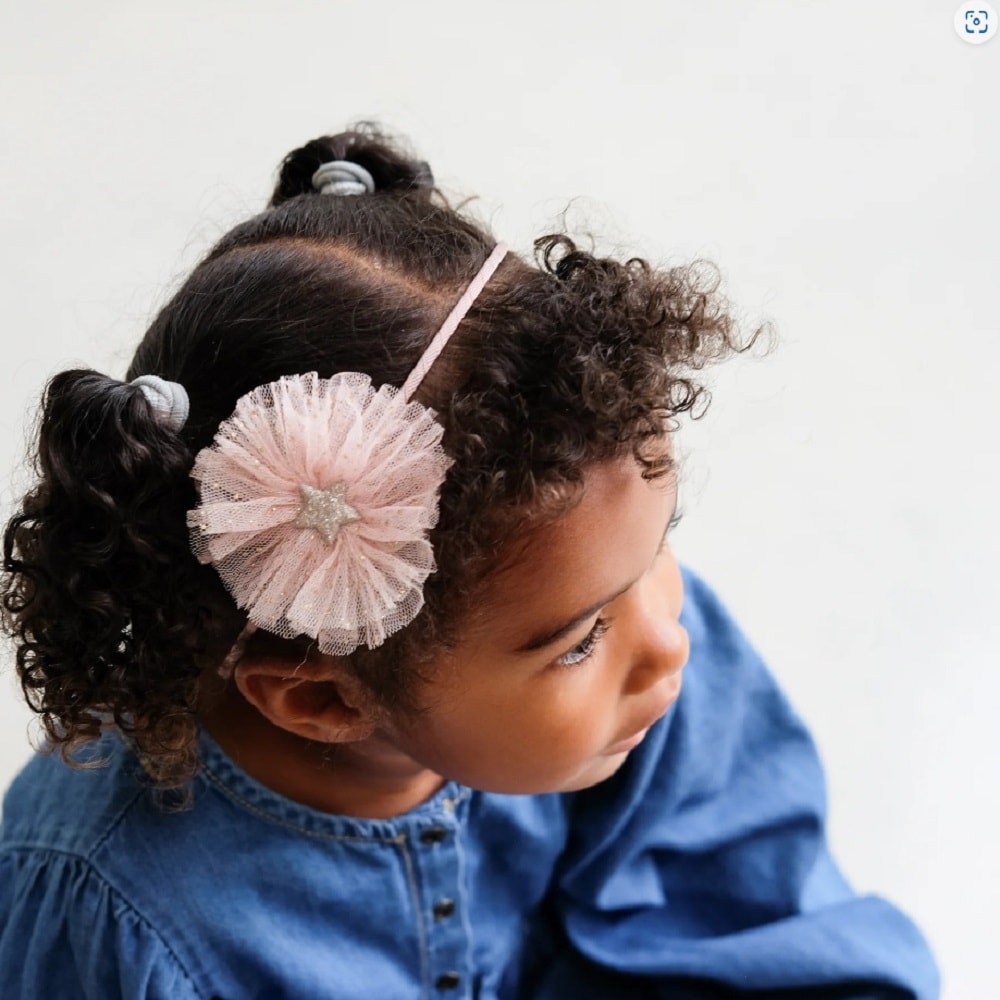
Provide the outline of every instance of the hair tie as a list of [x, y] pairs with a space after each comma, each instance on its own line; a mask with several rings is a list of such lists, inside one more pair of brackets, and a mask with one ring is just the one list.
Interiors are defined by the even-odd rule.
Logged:
[[[424, 603], [422, 586], [436, 565], [428, 533], [438, 522], [440, 489], [453, 462], [441, 446], [444, 429], [433, 410], [411, 399], [422, 378], [508, 250], [498, 243], [458, 301], [402, 388], [387, 383], [376, 388], [368, 374], [342, 371], [324, 379], [314, 372], [286, 376], [254, 389], [237, 400], [234, 414], [221, 423], [212, 443], [197, 454], [191, 474], [199, 486], [199, 504], [187, 514], [193, 550], [201, 563], [211, 563], [250, 623], [241, 641], [257, 626], [286, 639], [306, 635], [327, 655], [348, 655], [361, 645], [374, 649], [416, 617]], [[240, 651], [234, 648], [221, 670], [229, 673]]]
[[354, 195], [369, 194], [375, 192], [375, 183], [371, 174], [363, 167], [353, 162], [341, 160], [325, 162], [315, 172], [312, 177], [312, 185], [321, 194], [344, 195]]
[[158, 421], [175, 431], [182, 429], [188, 417], [190, 405], [188, 395], [183, 386], [178, 383], [166, 380], [156, 375], [147, 374], [137, 377], [130, 384], [140, 389], [153, 410]]

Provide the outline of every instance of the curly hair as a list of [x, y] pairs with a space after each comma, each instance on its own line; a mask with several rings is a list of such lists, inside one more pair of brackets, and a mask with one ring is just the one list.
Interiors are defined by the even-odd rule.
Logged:
[[[137, 387], [88, 370], [65, 371], [51, 379], [44, 396], [35, 464], [38, 479], [5, 529], [2, 625], [16, 641], [18, 678], [51, 743], [66, 755], [113, 724], [131, 740], [151, 777], [163, 788], [183, 786], [197, 767], [197, 697], [200, 676], [228, 650], [244, 621], [214, 571], [198, 564], [190, 549], [185, 513], [197, 502], [190, 467], [244, 393], [284, 375], [313, 371], [326, 378], [341, 370], [369, 374], [374, 384], [401, 385], [445, 316], [497, 241], [484, 226], [451, 207], [434, 185], [429, 167], [373, 125], [314, 140], [287, 155], [268, 209], [236, 227], [215, 246], [160, 312], [138, 347], [125, 379], [152, 373], [185, 385], [191, 415], [180, 433], [164, 428]], [[439, 522], [430, 534], [438, 567], [425, 584], [425, 605], [415, 620], [376, 649], [360, 648], [346, 660], [386, 706], [405, 711], [427, 663], [456, 640], [471, 604], [526, 531], [562, 515], [579, 499], [585, 470], [596, 462], [633, 455], [649, 479], [670, 472], [671, 461], [658, 446], [682, 412], [697, 416], [709, 397], [692, 375], [708, 363], [752, 347], [761, 332], [742, 342], [713, 267], [702, 262], [658, 271], [642, 258], [623, 261], [594, 256], [562, 233], [536, 239], [533, 263], [508, 254], [415, 396], [437, 412], [453, 464], [441, 491]], [[322, 162], [349, 159], [371, 172], [377, 189], [364, 197], [316, 195], [310, 179]]]

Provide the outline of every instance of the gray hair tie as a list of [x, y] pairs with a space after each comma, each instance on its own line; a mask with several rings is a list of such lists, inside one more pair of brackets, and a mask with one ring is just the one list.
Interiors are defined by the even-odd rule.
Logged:
[[312, 186], [321, 194], [346, 195], [358, 195], [375, 192], [375, 183], [373, 177], [364, 167], [349, 161], [336, 160], [322, 164], [312, 176]]
[[137, 377], [130, 383], [140, 389], [160, 422], [176, 431], [182, 429], [189, 415], [189, 397], [183, 386], [178, 383], [165, 380], [158, 376], [149, 374]]

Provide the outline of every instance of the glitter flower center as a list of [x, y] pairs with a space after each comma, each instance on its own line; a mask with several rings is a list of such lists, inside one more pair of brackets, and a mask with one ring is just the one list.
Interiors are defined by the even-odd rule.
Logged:
[[305, 484], [300, 485], [302, 506], [294, 522], [297, 527], [314, 529], [328, 543], [332, 543], [343, 525], [361, 520], [360, 514], [345, 500], [346, 484], [340, 483], [325, 490]]

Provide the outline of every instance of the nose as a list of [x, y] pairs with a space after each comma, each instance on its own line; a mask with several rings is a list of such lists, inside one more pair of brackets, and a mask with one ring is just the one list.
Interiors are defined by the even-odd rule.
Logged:
[[672, 601], [664, 597], [663, 588], [649, 588], [649, 594], [637, 593], [637, 605], [629, 625], [633, 645], [630, 670], [626, 680], [625, 693], [639, 694], [653, 687], [667, 677], [678, 673], [688, 661], [690, 646], [688, 632], [678, 620], [680, 601]]
[[639, 694], [655, 686], [665, 678], [677, 674], [687, 662], [689, 653], [689, 640], [687, 631], [678, 621], [669, 617], [648, 629], [642, 639], [638, 639], [631, 669], [628, 676], [625, 690], [626, 694]]

